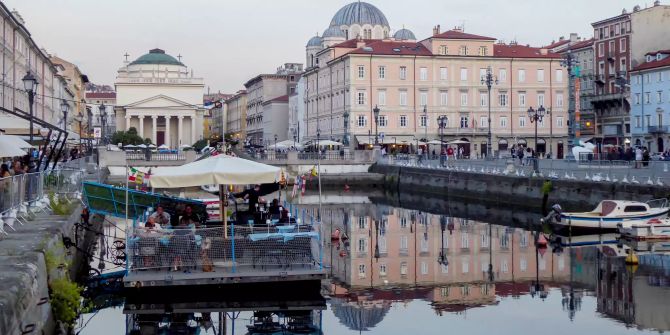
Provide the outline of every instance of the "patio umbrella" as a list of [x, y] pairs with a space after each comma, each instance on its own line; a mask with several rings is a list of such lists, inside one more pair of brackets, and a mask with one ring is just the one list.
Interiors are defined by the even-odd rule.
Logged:
[[137, 146], [137, 148], [146, 149], [147, 147], [147, 145], [143, 144], [141, 144]]
[[149, 144], [148, 147], [151, 148], [156, 148], [156, 145], [153, 144]]
[[165, 144], [163, 144], [159, 146], [158, 149], [169, 149], [169, 147]]
[[315, 145], [318, 143], [319, 146], [342, 146], [342, 143], [333, 141], [331, 140], [322, 140], [318, 141], [314, 140], [310, 143]]
[[11, 143], [15, 145], [17, 148], [24, 149], [32, 148], [33, 146], [29, 143], [18, 136], [10, 135], [0, 135], [2, 137], [3, 141], [7, 141], [7, 143]]
[[132, 144], [127, 144], [129, 145], [125, 145], [124, 148], [127, 149], [133, 149], [137, 148], [137, 146]]
[[427, 144], [434, 145], [439, 145], [443, 144], [443, 142], [436, 140], [432, 140], [428, 142], [427, 143]]
[[0, 136], [0, 157], [7, 157], [24, 156], [28, 154], [18, 147], [13, 140], [4, 138], [8, 136]]
[[[176, 167], [168, 167], [156, 168], [154, 173], [149, 180], [151, 187], [158, 188], [172, 188], [189, 187], [213, 184], [218, 185], [242, 185], [275, 183], [280, 180], [280, 168], [236, 157], [221, 154]], [[221, 216], [224, 222], [224, 235], [227, 236], [227, 220], [225, 215], [224, 192], [219, 192]]]
[[460, 140], [453, 140], [455, 141], [451, 141], [446, 144], [468, 144], [471, 142]]

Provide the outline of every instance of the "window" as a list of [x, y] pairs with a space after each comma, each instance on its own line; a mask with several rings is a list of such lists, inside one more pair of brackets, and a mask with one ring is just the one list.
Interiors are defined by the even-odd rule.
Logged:
[[448, 75], [447, 68], [445, 67], [440, 67], [440, 80], [448, 80]]
[[662, 82], [663, 80], [663, 72], [657, 72], [657, 80], [658, 82]]
[[421, 81], [425, 81], [428, 80], [428, 72], [426, 67], [421, 67], [420, 70], [420, 79]]
[[488, 102], [487, 104], [488, 99], [487, 94], [488, 93], [480, 92], [480, 106], [485, 107], [483, 106], [487, 106]]
[[420, 94], [420, 105], [423, 106], [427, 106], [428, 102], [428, 92], [426, 91], [421, 91]]
[[507, 126], [507, 117], [503, 117], [505, 116], [501, 117], [500, 118], [500, 127], [502, 128], [506, 128]]
[[525, 127], [526, 125], [526, 120], [525, 116], [520, 116], [519, 119], [519, 126], [521, 127]]
[[501, 82], [505, 82], [506, 81], [506, 77], [507, 73], [506, 69], [500, 69], [499, 72], [499, 79]]
[[459, 55], [464, 56], [466, 56], [468, 52], [468, 50], [467, 46], [460, 46], [459, 49]]
[[663, 91], [657, 91], [657, 103], [662, 103], [663, 97]]
[[519, 69], [518, 72], [518, 81], [521, 82], [525, 82], [526, 76], [525, 70], [523, 69]]
[[636, 116], [635, 119], [635, 127], [637, 128], [641, 128], [641, 118], [640, 116]]
[[544, 92], [539, 92], [537, 93], [538, 99], [538, 106], [545, 106], [545, 96]]
[[400, 249], [407, 250], [408, 248], [408, 237], [406, 236], [401, 236], [400, 239]]
[[604, 36], [605, 38], [609, 37], [609, 27], [604, 27]]
[[[464, 274], [469, 272], [469, 259], [465, 258], [462, 261], [462, 273], [464, 273]], [[465, 290], [463, 290], [466, 286], [462, 287], [461, 286], [462, 293], [464, 296], [463, 291]]]
[[[640, 93], [636, 93], [634, 96], [634, 104], [639, 105], [640, 103]], [[639, 80], [639, 77], [638, 78]]]
[[381, 79], [385, 79], [385, 66], [379, 66], [378, 69], [378, 78]]
[[443, 106], [447, 106], [448, 102], [448, 92], [446, 91], [441, 91], [440, 94], [440, 105]]
[[598, 56], [600, 57], [604, 57], [604, 42], [603, 44], [602, 42], [598, 44]]
[[[441, 273], [444, 274], [448, 274], [448, 269], [449, 271], [448, 264], [442, 264], [441, 267]], [[444, 287], [442, 288], [441, 289], [441, 294], [444, 296], [448, 296], [449, 292], [449, 287]]]
[[422, 261], [421, 264], [421, 274], [423, 275], [427, 275], [428, 273], [428, 264], [424, 261]]
[[644, 95], [644, 104], [649, 104], [650, 102], [650, 92], [645, 92]]
[[447, 55], [448, 53], [448, 47], [445, 45], [440, 45], [439, 48], [439, 54], [442, 55]]
[[479, 126], [480, 128], [487, 127], [488, 123], [488, 118], [485, 116], [481, 116], [480, 118], [480, 122]]
[[461, 92], [460, 97], [461, 106], [467, 106], [468, 104], [468, 96], [467, 92]]
[[357, 126], [360, 128], [366, 127], [367, 125], [367, 116], [363, 115], [359, 115], [357, 119]]
[[620, 67], [619, 71], [623, 73], [627, 71], [627, 62], [626, 58], [621, 58], [620, 63]]
[[500, 92], [499, 95], [499, 104], [502, 108], [503, 107], [507, 106], [508, 102], [508, 97], [507, 92]]
[[540, 82], [544, 82], [544, 70], [542, 69], [538, 69], [537, 72], [537, 81]]
[[379, 115], [378, 124], [379, 122], [379, 127], [383, 128], [388, 126], [388, 119], [386, 115]]
[[359, 278], [364, 278], [366, 277], [365, 264], [359, 264], [358, 268], [358, 272]]
[[558, 116], [556, 119], [556, 124], [558, 128], [562, 128], [564, 123], [563, 117], [562, 116]]
[[399, 93], [399, 102], [400, 106], [407, 106], [407, 91], [405, 90], [401, 90]]
[[557, 107], [563, 107], [563, 94], [561, 93], [557, 93], [556, 98], [557, 98], [556, 105], [557, 103]]
[[563, 82], [563, 71], [559, 69], [557, 69], [556, 72], [556, 82]]
[[509, 270], [508, 263], [507, 259], [503, 259], [501, 262], [501, 270], [503, 273], [507, 273]]
[[620, 48], [620, 52], [625, 52], [626, 50], [626, 38], [622, 38], [619, 40]]
[[401, 262], [400, 267], [400, 274], [403, 276], [407, 275], [407, 273], [408, 267], [407, 262]]
[[386, 276], [387, 274], [387, 268], [386, 264], [382, 263], [379, 267], [379, 275], [382, 276]]
[[361, 91], [357, 92], [357, 104], [360, 105], [365, 105], [366, 103], [366, 94], [364, 91]]
[[441, 117], [444, 118], [444, 127], [447, 128], [448, 128], [449, 124], [449, 121], [447, 116], [445, 115], [439, 115], [437, 119], [436, 123], [439, 127], [439, 121]]
[[423, 115], [421, 115], [419, 119], [420, 121], [420, 127], [424, 128], [427, 127], [427, 120], [428, 122], [427, 116]]
[[461, 116], [460, 119], [460, 128], [468, 128], [468, 116]]
[[614, 35], [618, 35], [620, 32], [620, 24], [616, 23], [618, 24], [615, 24], [614, 32], [613, 33]]
[[486, 56], [488, 53], [488, 48], [485, 46], [480, 46], [479, 49], [479, 56]]
[[379, 90], [378, 93], [378, 103], [381, 107], [382, 106], [386, 105], [386, 91], [384, 90]]
[[615, 42], [614, 40], [610, 40], [609, 43], [609, 47], [608, 54], [610, 57], [614, 57], [615, 46]]
[[359, 65], [358, 68], [358, 77], [359, 79], [363, 79], [365, 76], [365, 67], [361, 65]]
[[526, 92], [519, 92], [518, 94], [519, 102], [519, 106], [521, 106], [522, 107], [526, 105]]
[[403, 127], [407, 127], [407, 116], [405, 115], [400, 115], [399, 120], [400, 127], [405, 128]]
[[468, 77], [468, 72], [467, 68], [461, 68], [460, 73], [460, 80], [463, 81], [467, 81]]
[[407, 67], [403, 66], [400, 67], [399, 75], [401, 80], [406, 80], [407, 76]]
[[479, 79], [483, 81], [484, 80], [486, 79], [487, 69], [483, 68], [480, 68], [480, 77]]
[[361, 253], [365, 253], [367, 250], [367, 243], [366, 239], [362, 238], [361, 237], [358, 241], [358, 252]]

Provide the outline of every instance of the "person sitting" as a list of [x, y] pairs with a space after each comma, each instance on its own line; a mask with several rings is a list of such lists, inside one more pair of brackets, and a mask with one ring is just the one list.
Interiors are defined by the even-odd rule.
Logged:
[[184, 213], [180, 219], [179, 226], [181, 228], [186, 228], [190, 226], [192, 224], [196, 226], [196, 227], [200, 225], [200, 219], [198, 215], [194, 213], [193, 214], [192, 206], [188, 205], [185, 208]]
[[169, 226], [170, 224], [170, 217], [169, 213], [165, 212], [163, 206], [161, 205], [157, 205], [156, 210], [155, 212], [150, 215], [149, 219], [153, 219], [153, 223], [154, 222], [162, 226]]
[[274, 216], [277, 215], [277, 217], [280, 213], [280, 208], [279, 203], [277, 198], [273, 199], [268, 209], [269, 214]]

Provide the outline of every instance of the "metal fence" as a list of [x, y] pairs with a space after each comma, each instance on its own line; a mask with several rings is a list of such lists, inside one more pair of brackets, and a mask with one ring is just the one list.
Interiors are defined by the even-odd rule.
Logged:
[[129, 160], [155, 161], [169, 161], [186, 160], [186, 156], [184, 152], [170, 153], [163, 153], [157, 152], [159, 153], [133, 152], [126, 152], [126, 159]]
[[242, 227], [231, 226], [229, 236], [225, 236], [223, 227], [211, 228], [204, 228], [147, 230], [143, 228], [134, 228], [128, 238], [128, 271], [146, 270], [163, 271], [209, 272], [213, 271], [226, 273], [259, 272], [267, 270], [321, 270], [321, 248], [319, 244], [319, 234], [306, 227], [284, 226], [260, 229], [256, 233]]
[[[574, 180], [585, 180], [599, 182], [614, 182], [636, 184], [659, 185], [670, 185], [670, 161], [651, 161], [643, 162], [615, 160], [590, 160], [570, 161], [551, 159], [538, 159], [537, 163], [540, 176], [544, 178]], [[522, 159], [494, 159], [490, 160], [474, 159], [458, 159], [442, 157], [435, 159], [428, 159], [424, 156], [410, 155], [403, 155], [393, 156], [389, 155], [383, 158], [380, 163], [394, 165], [430, 169], [439, 169], [488, 174], [511, 174], [519, 176], [533, 176], [535, 158], [526, 157]]]

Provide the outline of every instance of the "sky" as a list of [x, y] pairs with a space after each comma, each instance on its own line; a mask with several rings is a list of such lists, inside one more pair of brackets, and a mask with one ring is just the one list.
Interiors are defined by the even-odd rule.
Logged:
[[[260, 73], [273, 73], [280, 65], [290, 62], [305, 63], [305, 45], [309, 38], [326, 29], [334, 14], [351, 0], [246, 0], [240, 1], [214, 0], [1, 0], [10, 8], [18, 10], [26, 22], [26, 26], [37, 43], [51, 53], [74, 63], [95, 83], [112, 85], [118, 69], [122, 64], [126, 52], [134, 59], [157, 47], [174, 56], [182, 55], [182, 61], [199, 77], [205, 77], [206, 88], [213, 92], [231, 93], [244, 88], [243, 83]], [[433, 26], [440, 24], [443, 31], [463, 24], [466, 32], [494, 37], [507, 42], [514, 40], [521, 44], [544, 45], [573, 32], [589, 39], [594, 34], [589, 23], [620, 14], [624, 7], [630, 12], [636, 3], [645, 8], [645, 3], [633, 0], [434, 0], [367, 0], [385, 13], [393, 32], [404, 27], [412, 30], [419, 40], [430, 36]], [[650, 7], [653, 1], [647, 0]]]

